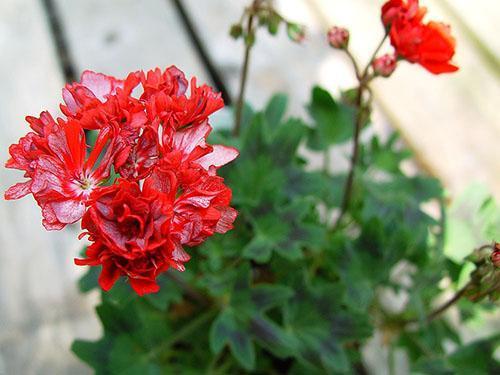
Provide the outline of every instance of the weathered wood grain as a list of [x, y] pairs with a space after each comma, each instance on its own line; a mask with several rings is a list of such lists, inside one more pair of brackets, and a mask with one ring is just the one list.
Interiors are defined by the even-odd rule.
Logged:
[[[95, 299], [78, 295], [75, 282], [82, 270], [74, 267], [73, 260], [81, 246], [76, 239], [76, 231], [70, 230], [63, 232], [47, 232], [42, 228], [40, 211], [31, 196], [18, 201], [7, 202], [0, 198], [0, 301], [0, 368], [0, 373], [12, 374], [57, 373], [88, 373], [87, 369], [68, 350], [74, 336], [88, 337], [98, 332], [97, 322], [91, 314]], [[2, 165], [6, 160], [8, 146], [29, 130], [24, 118], [26, 114], [36, 115], [45, 108], [56, 110], [63, 81], [56, 58], [45, 17], [38, 0], [5, 0], [0, 3], [0, 48], [2, 55], [0, 62], [0, 158]], [[7, 187], [23, 179], [21, 172], [0, 168], [0, 188], [2, 196]]]
[[79, 72], [88, 69], [121, 77], [125, 77], [129, 72], [142, 69], [146, 70], [157, 67], [163, 68], [175, 64], [189, 76], [197, 75], [200, 81], [207, 81], [207, 75], [196, 54], [170, 2], [163, 0], [149, 0], [145, 1], [135, 0], [56, 0], [68, 41], [71, 56]]

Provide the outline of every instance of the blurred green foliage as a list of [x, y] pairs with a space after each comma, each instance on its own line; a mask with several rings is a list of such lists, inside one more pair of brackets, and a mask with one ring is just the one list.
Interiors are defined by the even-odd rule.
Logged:
[[[312, 169], [298, 151], [302, 147], [323, 151], [352, 139], [353, 107], [341, 100], [336, 100], [324, 89], [315, 87], [308, 108], [311, 119], [307, 121], [286, 117], [287, 96], [275, 95], [263, 111], [255, 112], [246, 105], [241, 137], [234, 139], [226, 129], [212, 134], [212, 142], [237, 146], [242, 154], [236, 161], [221, 170], [234, 195], [233, 202], [239, 213], [235, 229], [224, 235], [215, 236], [199, 247], [190, 250], [192, 257], [185, 272], [170, 271], [175, 277], [161, 276], [161, 292], [141, 298], [135, 295], [123, 279], [109, 293], [102, 293], [102, 300], [96, 311], [103, 327], [103, 336], [98, 342], [76, 341], [72, 350], [99, 374], [233, 374], [247, 372], [266, 374], [339, 374], [364, 373], [361, 349], [376, 331], [381, 332], [387, 349], [401, 348], [405, 350], [413, 372], [425, 374], [500, 374], [500, 366], [492, 356], [499, 343], [498, 332], [485, 339], [465, 345], [456, 327], [441, 316], [427, 323], [426, 317], [443, 291], [440, 282], [447, 279], [453, 289], [478, 266], [466, 256], [478, 245], [492, 241], [498, 233], [500, 212], [493, 201], [473, 190], [445, 215], [443, 189], [436, 179], [424, 175], [408, 176], [401, 170], [401, 163], [412, 155], [400, 145], [396, 133], [385, 141], [374, 135], [362, 147], [351, 203], [343, 221], [336, 227], [331, 226], [331, 216], [339, 207], [346, 173], [333, 174]], [[380, 293], [383, 289], [405, 293], [409, 300], [401, 311], [395, 313], [381, 304]], [[458, 305], [463, 321], [492, 306], [486, 299], [481, 306], [464, 299]], [[97, 269], [93, 268], [80, 281], [81, 291], [86, 292], [96, 287]], [[403, 282], [393, 275], [400, 264], [412, 265], [403, 268], [408, 282]], [[423, 208], [431, 204], [437, 213], [431, 216]], [[472, 227], [470, 218], [464, 218], [462, 214], [474, 215]]]

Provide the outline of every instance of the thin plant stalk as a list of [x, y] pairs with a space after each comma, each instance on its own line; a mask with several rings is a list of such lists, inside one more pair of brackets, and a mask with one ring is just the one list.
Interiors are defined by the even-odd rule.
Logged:
[[349, 207], [350, 202], [352, 195], [355, 174], [355, 170], [359, 162], [360, 136], [363, 124], [365, 120], [365, 115], [368, 108], [364, 105], [363, 98], [366, 91], [371, 91], [368, 85], [373, 77], [369, 75], [369, 68], [387, 38], [388, 34], [386, 33], [372, 55], [366, 66], [361, 73], [357, 63], [352, 54], [346, 49], [345, 51], [353, 65], [359, 84], [355, 102], [355, 105], [357, 109], [354, 127], [353, 148], [348, 175], [346, 181], [339, 215], [334, 225], [334, 229], [337, 228]]
[[[244, 60], [240, 80], [240, 88], [237, 103], [236, 105], [235, 120], [233, 131], [233, 136], [238, 136], [240, 132], [241, 128], [242, 117], [244, 102], [245, 92], [248, 75], [250, 56], [252, 46], [252, 42], [247, 40], [245, 43], [245, 49]], [[247, 35], [252, 35], [254, 31], [253, 30], [254, 16], [252, 12], [248, 17], [247, 26]]]

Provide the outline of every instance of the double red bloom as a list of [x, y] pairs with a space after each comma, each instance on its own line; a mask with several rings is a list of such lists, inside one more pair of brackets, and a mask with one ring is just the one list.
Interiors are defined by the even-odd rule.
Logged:
[[426, 13], [426, 8], [420, 7], [418, 0], [389, 0], [382, 8], [382, 22], [389, 31], [391, 43], [396, 50], [398, 57], [402, 58], [412, 63], [418, 63], [432, 73], [437, 74], [451, 72], [458, 70], [457, 66], [450, 62], [455, 53], [455, 40], [451, 34], [449, 26], [442, 23], [431, 21], [424, 24], [423, 19]]
[[[109, 290], [119, 276], [127, 276], [133, 289], [140, 295], [157, 291], [156, 277], [170, 267], [182, 270], [189, 257], [182, 247], [200, 244], [209, 236], [230, 230], [237, 214], [230, 206], [231, 191], [216, 174], [217, 169], [237, 157], [239, 151], [230, 147], [206, 144], [206, 139], [211, 130], [207, 117], [224, 106], [221, 97], [205, 85], [198, 87], [194, 78], [189, 85], [183, 73], [175, 67], [170, 67], [163, 72], [158, 69], [145, 73], [136, 71], [123, 80], [88, 71], [82, 74], [81, 82], [66, 86], [63, 90], [64, 104], [60, 107], [67, 119], [58, 118], [56, 122], [49, 113], [43, 111], [39, 118], [28, 117], [32, 131], [9, 149], [11, 157], [5, 166], [25, 171], [28, 180], [13, 186], [5, 193], [5, 199], [17, 199], [31, 193], [41, 208], [44, 228], [51, 230], [60, 229], [83, 218], [82, 227], [91, 242], [87, 250], [87, 258], [75, 260], [77, 264], [103, 265], [99, 283], [104, 290]], [[112, 167], [120, 178], [110, 181]], [[90, 142], [89, 131], [96, 132], [95, 141]], [[102, 187], [104, 182], [111, 182], [112, 186]], [[190, 85], [190, 95], [185, 94]]]

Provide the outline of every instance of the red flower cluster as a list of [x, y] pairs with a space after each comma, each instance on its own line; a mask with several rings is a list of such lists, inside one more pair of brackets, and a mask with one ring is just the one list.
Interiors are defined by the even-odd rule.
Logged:
[[418, 0], [389, 0], [382, 8], [382, 21], [384, 25], [389, 31], [391, 43], [396, 50], [398, 56], [412, 63], [418, 63], [432, 73], [437, 74], [457, 71], [459, 68], [450, 62], [454, 55], [455, 51], [455, 40], [451, 35], [449, 26], [442, 23], [431, 21], [424, 24], [423, 19], [426, 13], [426, 8], [420, 7]]
[[[89, 71], [83, 73], [80, 82], [68, 85], [63, 89], [64, 104], [61, 109], [66, 118], [55, 119], [47, 112], [42, 112], [39, 118], [27, 117], [32, 130], [9, 149], [11, 157], [6, 163], [7, 167], [24, 171], [27, 181], [12, 186], [5, 194], [5, 199], [17, 199], [31, 193], [41, 208], [45, 229], [58, 230], [81, 219], [82, 227], [91, 242], [87, 249], [86, 258], [74, 260], [79, 265], [102, 265], [99, 283], [104, 290], [109, 290], [121, 275], [128, 277], [132, 287], [139, 295], [159, 291], [155, 278], [171, 266], [182, 271], [189, 256], [182, 247], [197, 245], [215, 233], [224, 233], [232, 228], [237, 212], [230, 207], [231, 191], [216, 174], [216, 169], [238, 157], [238, 151], [230, 147], [206, 144], [206, 139], [211, 130], [208, 120], [209, 115], [223, 107], [221, 96], [205, 85], [198, 87], [194, 78], [188, 83], [183, 73], [173, 66], [163, 71], [133, 72], [124, 81]], [[111, 181], [110, 177], [112, 169], [119, 177]], [[90, 132], [96, 133], [95, 141], [91, 141]], [[102, 186], [107, 181], [111, 186]]]

